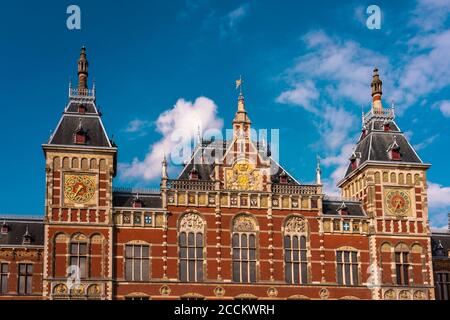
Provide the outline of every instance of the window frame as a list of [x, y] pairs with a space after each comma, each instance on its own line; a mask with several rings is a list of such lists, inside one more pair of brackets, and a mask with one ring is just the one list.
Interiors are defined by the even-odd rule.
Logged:
[[[308, 284], [308, 269], [309, 271], [308, 262], [308, 240], [306, 234], [296, 233], [285, 233], [283, 237], [283, 245], [284, 267], [285, 279], [286, 283], [293, 284]], [[289, 238], [289, 242], [290, 246], [289, 249], [286, 245], [286, 239]], [[295, 259], [295, 251], [298, 251], [298, 259]], [[290, 278], [289, 282], [288, 275], [288, 267], [289, 268]], [[287, 253], [289, 253], [290, 260], [287, 259]], [[297, 247], [293, 247], [295, 243], [299, 244]], [[297, 238], [298, 241], [294, 242], [294, 238]], [[296, 264], [297, 266], [298, 272], [296, 272]], [[303, 270], [303, 266], [305, 266], [305, 270]], [[304, 246], [301, 245], [303, 241]], [[289, 262], [290, 266], [287, 266]], [[298, 281], [295, 281], [296, 277]]]
[[[411, 277], [410, 272], [410, 253], [407, 251], [394, 251], [394, 259], [395, 269], [396, 281], [396, 285], [401, 286], [409, 286], [410, 284]], [[397, 257], [401, 257], [398, 261]], [[400, 273], [400, 278], [399, 276]]]
[[[9, 290], [9, 278], [10, 272], [9, 267], [10, 269], [10, 264], [6, 262], [0, 262], [0, 295], [4, 295], [8, 294]], [[6, 266], [6, 271], [4, 271], [4, 266]], [[3, 290], [4, 286], [6, 290], [6, 291]]]
[[[124, 245], [123, 264], [123, 278], [128, 282], [148, 282], [151, 278], [151, 268], [150, 264], [151, 260], [151, 248], [149, 244], [145, 243], [127, 243]], [[128, 277], [128, 261], [132, 262], [131, 263], [131, 278]], [[131, 255], [132, 256], [128, 256], [127, 251], [127, 247], [130, 247]], [[137, 278], [135, 274], [137, 270], [141, 275]], [[144, 248], [147, 248], [146, 256], [144, 256]], [[139, 248], [139, 255], [136, 255], [136, 249]], [[144, 269], [147, 268], [147, 270]]]
[[[236, 283], [258, 283], [258, 240], [256, 231], [243, 232], [237, 231], [233, 231], [231, 238], [232, 272], [232, 281]], [[254, 248], [250, 244], [250, 239], [252, 236], [254, 239]], [[235, 236], [239, 237], [238, 238], [238, 246], [235, 245]], [[246, 238], [246, 246], [243, 246], [243, 242], [244, 235]], [[235, 275], [238, 270], [239, 279], [238, 281]], [[235, 250], [238, 250], [238, 258], [236, 258]], [[251, 258], [251, 250], [254, 250], [253, 258]], [[247, 271], [246, 272], [245, 278], [243, 271]], [[237, 271], [235, 266], [239, 266]], [[252, 265], [254, 267], [252, 270]]]
[[[435, 282], [436, 300], [450, 300], [450, 272], [448, 271], [438, 271], [436, 272], [435, 273]], [[446, 279], [442, 280], [442, 276], [446, 276]], [[446, 289], [446, 292], [443, 290]]]
[[335, 250], [336, 276], [336, 284], [344, 286], [359, 286], [361, 278], [360, 275], [360, 262], [359, 251], [355, 249], [345, 248]]
[[[88, 241], [70, 241], [69, 244], [69, 251], [68, 249], [69, 254], [68, 267], [73, 266], [75, 266], [79, 268], [80, 274], [79, 273], [80, 279], [88, 279], [89, 277], [89, 253], [90, 247]], [[80, 246], [81, 246], [84, 245], [85, 247], [85, 251], [84, 253], [80, 253]], [[72, 246], [74, 245], [78, 246], [77, 247], [77, 251], [75, 252], [72, 251]], [[76, 264], [72, 263], [73, 259], [76, 259]], [[82, 265], [81, 260], [82, 259], [84, 259], [84, 263]], [[84, 264], [84, 271], [82, 267], [82, 266]], [[71, 276], [70, 274], [67, 276]]]
[[[34, 264], [32, 263], [18, 263], [17, 266], [17, 294], [23, 296], [28, 295], [32, 295], [33, 293], [33, 282]], [[22, 265], [25, 269], [24, 273], [22, 270]], [[24, 286], [22, 290], [21, 285], [23, 282]]]
[[[205, 272], [204, 268], [206, 256], [205, 247], [205, 235], [203, 231], [185, 230], [181, 230], [178, 234], [178, 255], [179, 261], [178, 265], [179, 279], [182, 282], [205, 282]], [[190, 235], [192, 235], [192, 243], [190, 243]], [[184, 241], [182, 241], [182, 237], [184, 237]], [[200, 245], [198, 239], [200, 239]]]

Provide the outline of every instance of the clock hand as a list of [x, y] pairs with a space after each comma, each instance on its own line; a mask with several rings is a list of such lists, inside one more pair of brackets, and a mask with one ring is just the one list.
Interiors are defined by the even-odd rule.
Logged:
[[79, 193], [79, 192], [83, 190], [85, 188], [81, 185], [79, 185], [77, 190], [75, 194], [76, 197]]

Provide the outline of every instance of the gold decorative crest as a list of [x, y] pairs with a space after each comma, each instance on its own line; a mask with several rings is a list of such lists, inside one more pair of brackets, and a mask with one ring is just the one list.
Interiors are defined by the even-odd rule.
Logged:
[[255, 165], [250, 163], [246, 160], [239, 160], [231, 169], [227, 169], [226, 174], [226, 180], [227, 188], [231, 190], [262, 190], [262, 185], [261, 172], [256, 169]]
[[94, 197], [96, 189], [96, 185], [95, 178], [90, 175], [82, 175], [66, 174], [64, 177], [64, 198], [66, 203], [70, 202], [78, 204], [84, 204], [90, 202]]

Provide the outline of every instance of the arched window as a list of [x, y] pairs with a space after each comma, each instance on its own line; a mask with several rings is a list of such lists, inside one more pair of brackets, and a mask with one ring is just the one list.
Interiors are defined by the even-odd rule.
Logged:
[[284, 249], [285, 271], [285, 279], [287, 283], [300, 284], [304, 284], [308, 282], [307, 277], [308, 270], [307, 253], [307, 223], [302, 217], [294, 216], [286, 221], [284, 232]]
[[[88, 248], [87, 239], [85, 235], [81, 234], [77, 234], [72, 237], [70, 244], [70, 266], [78, 268], [80, 278], [83, 279], [87, 278], [87, 268]], [[71, 268], [72, 272], [75, 271]]]
[[204, 280], [203, 266], [204, 264], [204, 230], [205, 225], [203, 219], [198, 214], [192, 213], [187, 213], [181, 219], [179, 225], [179, 276], [181, 281], [188, 282], [200, 282]]
[[402, 285], [404, 286], [409, 285], [409, 248], [404, 244], [398, 244], [395, 249], [395, 253], [396, 277], [396, 281], [398, 285]]
[[233, 282], [250, 283], [256, 282], [256, 224], [253, 218], [247, 215], [239, 215], [234, 219], [233, 224], [232, 244], [233, 256], [232, 255], [233, 263]]

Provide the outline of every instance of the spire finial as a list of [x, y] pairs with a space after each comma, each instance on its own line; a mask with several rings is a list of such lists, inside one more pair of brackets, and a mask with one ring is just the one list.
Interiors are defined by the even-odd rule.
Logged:
[[237, 80], [236, 81], [236, 89], [239, 89], [240, 91], [238, 99], [238, 112], [245, 112], [245, 108], [243, 92], [242, 90], [243, 82], [242, 76], [239, 76], [241, 77]]
[[321, 185], [322, 184], [321, 179], [321, 166], [320, 162], [321, 160], [319, 155], [317, 154], [316, 158], [317, 162], [316, 173], [316, 183], [317, 185]]
[[382, 95], [382, 82], [379, 76], [378, 69], [379, 68], [375, 68], [373, 71], [373, 77], [371, 85], [373, 102], [373, 112], [376, 114], [381, 114], [383, 110], [381, 99]]
[[81, 95], [85, 95], [87, 94], [87, 90], [88, 70], [88, 66], [89, 64], [87, 60], [86, 52], [86, 48], [84, 45], [81, 49], [80, 57], [78, 61], [78, 86], [79, 94]]
[[163, 180], [167, 180], [168, 179], [167, 168], [167, 163], [166, 154], [164, 153], [162, 164], [162, 178]]

